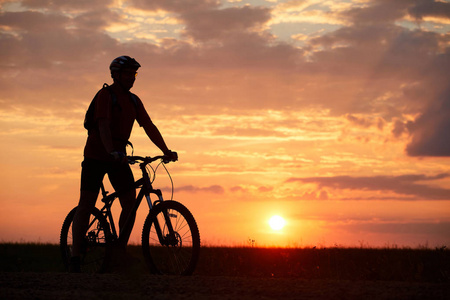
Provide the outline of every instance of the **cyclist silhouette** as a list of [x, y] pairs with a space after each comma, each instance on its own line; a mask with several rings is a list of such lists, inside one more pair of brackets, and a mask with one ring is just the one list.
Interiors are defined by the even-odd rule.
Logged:
[[[82, 164], [80, 195], [78, 207], [73, 220], [73, 250], [69, 268], [70, 272], [80, 272], [80, 256], [84, 238], [88, 227], [90, 212], [96, 203], [100, 187], [106, 173], [112, 185], [119, 194], [119, 198], [122, 209], [119, 220], [121, 235], [117, 242], [116, 249], [121, 255], [126, 255], [126, 247], [134, 224], [135, 214], [132, 209], [136, 199], [133, 174], [126, 160], [126, 149], [135, 119], [141, 127], [143, 127], [150, 140], [166, 155], [172, 160], [177, 160], [177, 153], [169, 150], [159, 130], [153, 123], [139, 98], [130, 91], [134, 84], [140, 64], [134, 59], [128, 56], [120, 56], [113, 60], [110, 66], [111, 75], [114, 83], [110, 86], [105, 85], [98, 93], [93, 102], [94, 106], [92, 128], [89, 128], [87, 141], [84, 150], [84, 160]], [[129, 215], [132, 219], [127, 229], [123, 227]]]

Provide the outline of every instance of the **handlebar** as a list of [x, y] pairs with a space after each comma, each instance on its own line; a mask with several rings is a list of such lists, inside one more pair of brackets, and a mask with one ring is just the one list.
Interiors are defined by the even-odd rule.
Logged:
[[151, 157], [133, 156], [127, 156], [128, 162], [130, 164], [134, 164], [140, 161], [146, 165], [151, 163], [154, 161], [161, 159], [164, 163], [168, 163], [172, 161], [170, 157], [166, 155], [161, 155], [159, 156]]

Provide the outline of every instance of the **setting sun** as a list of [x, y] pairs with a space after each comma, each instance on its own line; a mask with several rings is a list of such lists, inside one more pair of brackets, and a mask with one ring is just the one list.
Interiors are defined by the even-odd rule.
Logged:
[[274, 230], [280, 230], [286, 225], [286, 221], [281, 216], [275, 215], [276, 216], [272, 216], [269, 221], [269, 226]]

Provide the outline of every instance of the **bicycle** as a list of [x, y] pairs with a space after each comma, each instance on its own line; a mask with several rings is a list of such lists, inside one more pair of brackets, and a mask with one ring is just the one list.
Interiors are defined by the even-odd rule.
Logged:
[[[156, 171], [162, 163], [172, 183], [172, 197], [173, 195], [173, 182], [167, 169], [164, 165], [170, 161], [166, 156], [147, 157], [135, 156], [127, 156], [128, 162], [132, 165], [138, 163], [143, 177], [135, 181], [135, 188], [140, 190], [137, 194], [134, 212], [138, 209], [144, 197], [145, 197], [149, 206], [149, 212], [144, 223], [142, 231], [142, 251], [147, 265], [151, 273], [173, 275], [191, 275], [194, 271], [198, 260], [200, 248], [200, 237], [197, 224], [191, 212], [182, 204], [173, 200], [164, 200], [161, 190], [153, 188], [149, 173], [148, 166], [153, 170], [153, 181], [156, 176]], [[117, 192], [109, 194], [102, 183], [101, 187], [103, 207], [99, 209], [95, 207], [90, 215], [89, 228], [86, 233], [82, 248], [81, 263], [82, 272], [95, 273], [104, 271], [109, 262], [109, 254], [114, 244], [120, 237], [117, 233], [112, 214], [111, 207], [114, 201], [118, 196]], [[64, 264], [68, 269], [72, 251], [72, 225], [77, 206], [69, 212], [63, 223], [60, 238], [60, 250]], [[149, 194], [155, 194], [158, 198], [153, 204]], [[149, 164], [158, 160], [160, 161], [155, 169]]]

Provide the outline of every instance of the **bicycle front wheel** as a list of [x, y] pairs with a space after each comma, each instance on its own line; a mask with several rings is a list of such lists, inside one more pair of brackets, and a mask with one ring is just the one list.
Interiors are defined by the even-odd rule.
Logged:
[[154, 206], [147, 217], [143, 227], [142, 238], [143, 255], [151, 272], [158, 274], [175, 275], [191, 275], [195, 268], [198, 260], [200, 248], [200, 240], [199, 231], [195, 219], [188, 209], [180, 203], [175, 201], [165, 201]]
[[[90, 215], [89, 222], [89, 227], [87, 231], [81, 247], [81, 271], [84, 273], [97, 273], [102, 271], [105, 265], [106, 261], [107, 242], [110, 238], [110, 231], [108, 223], [101, 212], [96, 208], [94, 208]], [[76, 207], [69, 212], [69, 213], [65, 219], [61, 230], [60, 239], [60, 250], [65, 267], [68, 269], [72, 252], [73, 239], [72, 230], [73, 220], [77, 207]]]

